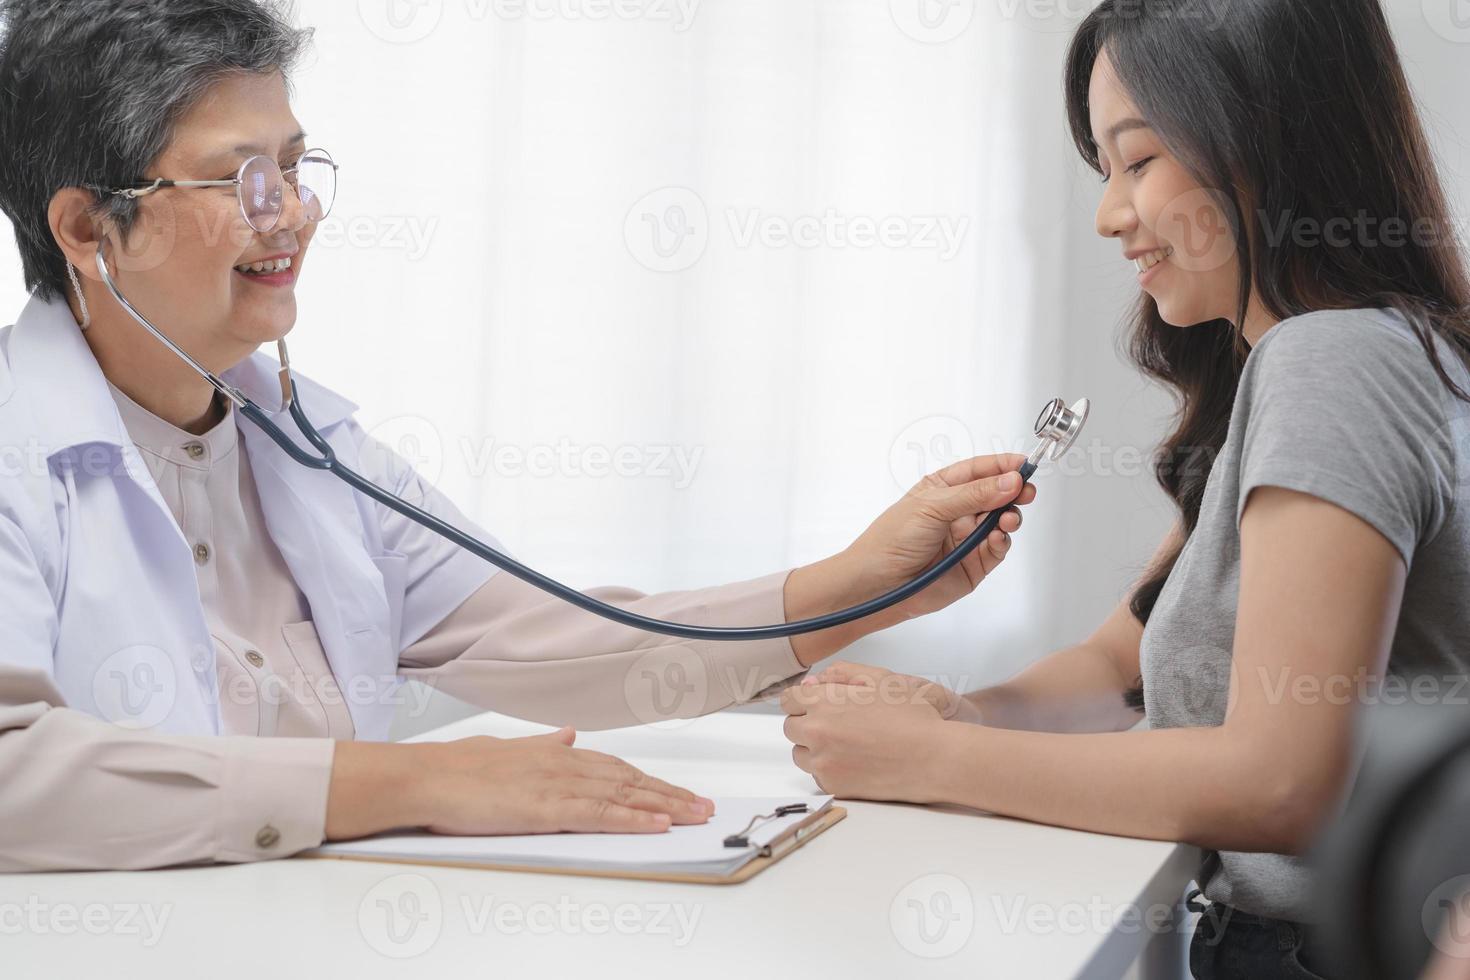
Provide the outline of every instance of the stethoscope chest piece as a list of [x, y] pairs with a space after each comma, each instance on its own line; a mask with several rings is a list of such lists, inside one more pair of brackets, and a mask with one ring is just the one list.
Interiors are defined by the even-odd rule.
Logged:
[[1047, 456], [1054, 462], [1067, 452], [1075, 442], [1087, 420], [1090, 409], [1089, 399], [1083, 398], [1069, 407], [1063, 399], [1057, 398], [1048, 403], [1037, 418], [1034, 431], [1036, 436], [1051, 443]]

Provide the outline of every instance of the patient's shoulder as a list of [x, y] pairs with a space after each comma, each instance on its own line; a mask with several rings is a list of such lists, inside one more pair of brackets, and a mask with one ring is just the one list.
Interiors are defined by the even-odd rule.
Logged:
[[[1242, 384], [1248, 391], [1279, 393], [1284, 389], [1300, 392], [1304, 396], [1330, 398], [1336, 392], [1359, 403], [1389, 396], [1398, 401], [1417, 398], [1442, 408], [1451, 393], [1439, 375], [1421, 338], [1406, 318], [1396, 309], [1322, 310], [1289, 318], [1270, 328], [1256, 344], [1247, 359]], [[1463, 359], [1442, 337], [1430, 334], [1440, 361], [1452, 380], [1470, 390], [1470, 372]]]

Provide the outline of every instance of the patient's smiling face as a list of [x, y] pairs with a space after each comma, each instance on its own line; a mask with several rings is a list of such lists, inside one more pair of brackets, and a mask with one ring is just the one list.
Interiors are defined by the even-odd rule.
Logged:
[[1220, 319], [1237, 318], [1240, 262], [1225, 214], [1216, 199], [1169, 150], [1146, 121], [1118, 79], [1106, 51], [1101, 52], [1093, 69], [1089, 95], [1092, 132], [1106, 185], [1096, 220], [1099, 235], [1119, 239], [1126, 259], [1137, 268], [1140, 286], [1153, 297], [1164, 320], [1172, 325], [1185, 327]]

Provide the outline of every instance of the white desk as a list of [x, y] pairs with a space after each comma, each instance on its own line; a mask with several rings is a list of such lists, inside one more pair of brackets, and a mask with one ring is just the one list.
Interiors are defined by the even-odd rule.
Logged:
[[[1193, 848], [1074, 832], [956, 810], [846, 801], [849, 818], [746, 884], [706, 886], [315, 860], [296, 860], [147, 872], [0, 876], [0, 975], [7, 979], [90, 976], [252, 978], [486, 977], [779, 978], [793, 976], [1022, 978], [1119, 977], [1139, 955], [1142, 977], [1177, 977], [1183, 934], [1169, 921], [1155, 934], [1132, 909], [1168, 917], [1197, 865]], [[727, 713], [671, 725], [578, 735], [578, 745], [618, 754], [649, 772], [707, 795], [769, 795], [819, 792], [810, 778], [791, 763], [779, 716]], [[546, 729], [489, 713], [443, 727], [421, 738], [527, 734]], [[150, 934], [147, 913], [163, 927]]]

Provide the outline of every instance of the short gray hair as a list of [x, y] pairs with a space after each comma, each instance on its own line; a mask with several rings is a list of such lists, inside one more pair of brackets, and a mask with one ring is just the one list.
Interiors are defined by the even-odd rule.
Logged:
[[[291, 6], [281, 0], [0, 0], [0, 208], [14, 225], [26, 288], [49, 300], [66, 295], [67, 262], [51, 234], [47, 214], [51, 198], [63, 187], [120, 187], [139, 180], [167, 147], [179, 118], [216, 82], [229, 74], [282, 72], [287, 78], [310, 41], [312, 30], [293, 27]], [[137, 201], [107, 196], [93, 206], [96, 213], [108, 215], [125, 235], [137, 219]]]

